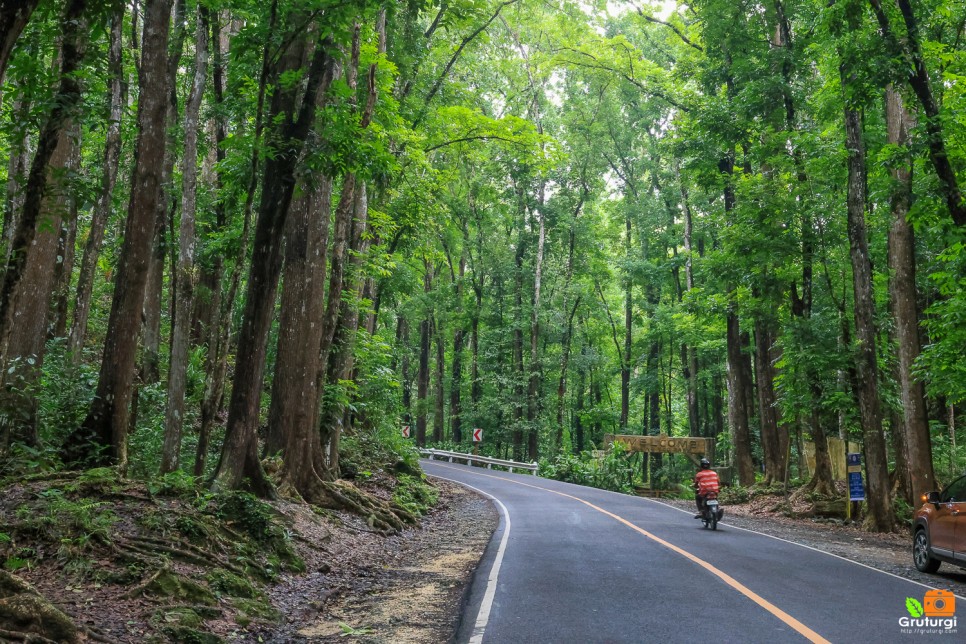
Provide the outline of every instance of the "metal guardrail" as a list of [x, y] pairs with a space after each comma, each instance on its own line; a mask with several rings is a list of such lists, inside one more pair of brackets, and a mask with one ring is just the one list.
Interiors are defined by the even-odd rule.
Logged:
[[537, 462], [527, 463], [522, 463], [510, 460], [505, 460], [470, 454], [442, 450], [430, 449], [419, 449], [421, 455], [426, 456], [431, 460], [436, 460], [436, 457], [444, 458], [451, 462], [455, 460], [465, 460], [467, 464], [476, 463], [485, 463], [488, 469], [492, 469], [493, 465], [508, 468], [512, 473], [514, 469], [530, 471], [531, 474], [536, 475], [538, 467]]

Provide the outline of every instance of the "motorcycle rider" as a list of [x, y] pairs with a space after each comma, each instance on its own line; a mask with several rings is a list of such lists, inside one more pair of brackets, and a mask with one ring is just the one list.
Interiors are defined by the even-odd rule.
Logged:
[[694, 480], [694, 486], [696, 493], [696, 501], [698, 512], [694, 517], [696, 520], [702, 518], [706, 500], [709, 494], [716, 497], [719, 490], [720, 484], [719, 476], [711, 467], [710, 461], [706, 458], [702, 458], [699, 463], [699, 469], [695, 475]]

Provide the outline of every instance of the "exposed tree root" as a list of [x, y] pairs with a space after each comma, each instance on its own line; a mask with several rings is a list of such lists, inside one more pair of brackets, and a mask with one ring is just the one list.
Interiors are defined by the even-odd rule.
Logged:
[[362, 492], [352, 484], [344, 481], [325, 481], [322, 485], [328, 494], [342, 507], [366, 517], [368, 523], [371, 527], [390, 532], [397, 532], [403, 530], [406, 524], [414, 525], [417, 521], [416, 517], [404, 509]]
[[20, 642], [24, 642], [28, 644], [58, 644], [55, 640], [51, 640], [34, 633], [29, 633], [0, 629], [0, 638], [3, 641]]
[[408, 524], [413, 525], [419, 521], [413, 514], [397, 505], [367, 494], [345, 480], [327, 480], [316, 466], [307, 473], [301, 473], [299, 479], [293, 478], [293, 473], [282, 465], [280, 480], [276, 481], [276, 489], [284, 493], [287, 498], [300, 500], [325, 509], [346, 510], [366, 518], [368, 525], [384, 535], [400, 532]]
[[18, 577], [0, 569], [0, 630], [0, 634], [13, 641], [36, 642], [59, 642], [69, 644], [81, 641], [80, 635], [83, 631], [64, 613], [43, 597], [31, 586]]
[[123, 595], [124, 598], [131, 599], [138, 597], [155, 581], [166, 571], [168, 570], [167, 566], [163, 566], [154, 572], [155, 573], [145, 580], [140, 583]]
[[248, 575], [244, 569], [229, 561], [217, 556], [213, 552], [195, 548], [195, 552], [164, 544], [152, 539], [148, 540], [135, 537], [117, 542], [121, 550], [127, 550], [147, 558], [156, 563], [160, 558], [158, 553], [164, 553], [182, 562], [207, 567], [213, 563], [242, 576]]
[[793, 494], [793, 498], [798, 499], [807, 494], [812, 494], [829, 497], [837, 497], [839, 494], [832, 482], [813, 476], [809, 482], [800, 488]]

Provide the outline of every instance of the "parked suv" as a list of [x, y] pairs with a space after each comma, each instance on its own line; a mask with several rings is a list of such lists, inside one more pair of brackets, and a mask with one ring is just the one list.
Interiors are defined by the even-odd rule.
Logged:
[[954, 481], [941, 492], [929, 492], [925, 497], [923, 506], [916, 512], [914, 520], [913, 557], [916, 568], [921, 572], [934, 573], [943, 562], [966, 568], [966, 475]]

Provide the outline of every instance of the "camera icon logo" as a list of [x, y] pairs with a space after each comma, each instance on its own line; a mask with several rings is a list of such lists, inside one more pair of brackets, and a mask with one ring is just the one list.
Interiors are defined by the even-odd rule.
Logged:
[[955, 596], [952, 592], [943, 590], [930, 590], [925, 593], [923, 603], [924, 615], [927, 617], [952, 617], [955, 613]]

